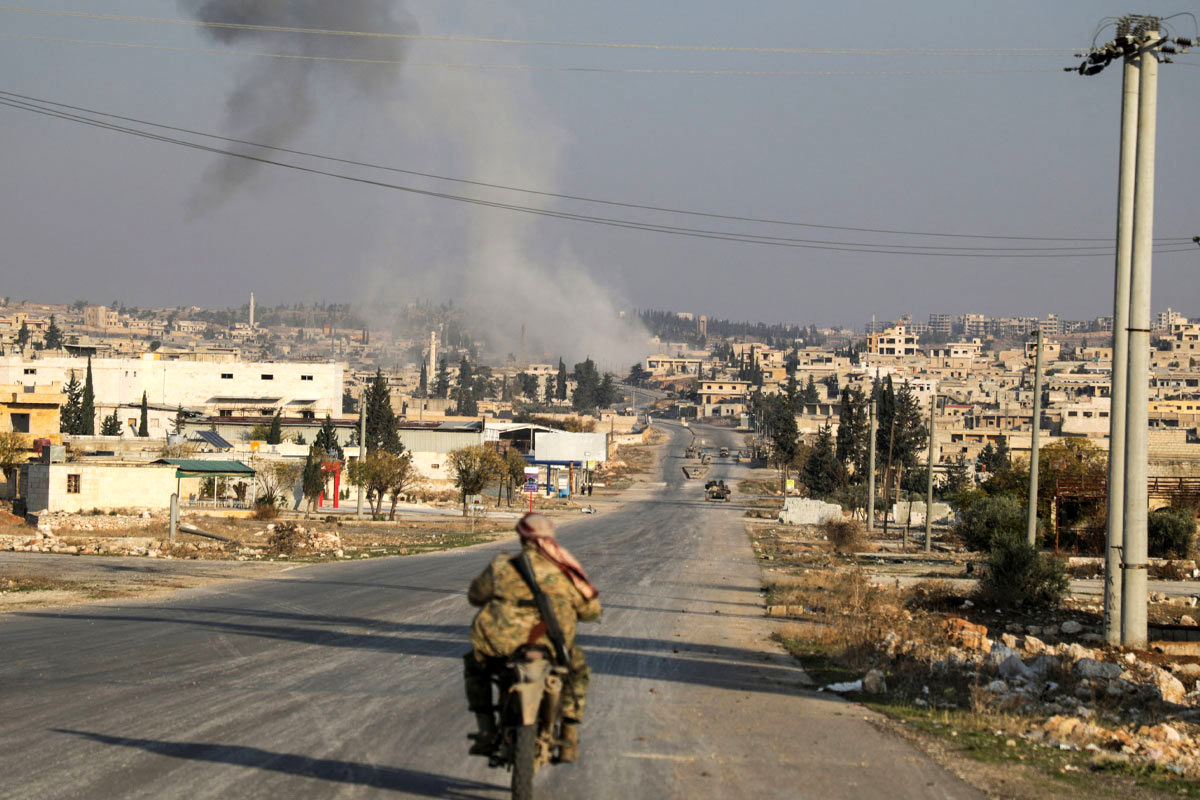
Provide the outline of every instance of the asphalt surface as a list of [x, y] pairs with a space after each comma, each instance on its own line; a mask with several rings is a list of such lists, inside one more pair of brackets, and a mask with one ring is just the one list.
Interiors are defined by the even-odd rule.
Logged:
[[[178, 798], [507, 797], [508, 775], [466, 755], [471, 722], [461, 688], [461, 661], [472, 611], [464, 597], [469, 581], [503, 545], [487, 545], [432, 555], [301, 567], [276, 576], [185, 590], [166, 597], [0, 616], [0, 798]], [[758, 570], [735, 504], [707, 504], [700, 483], [683, 481], [677, 458], [690, 434], [674, 427], [660, 478], [630, 490], [635, 500], [621, 510], [582, 518], [560, 529], [563, 540], [590, 570], [606, 609], [602, 623], [580, 627], [593, 675], [580, 764], [549, 767], [536, 780], [542, 798], [752, 797], [757, 798], [972, 798], [982, 796], [871, 722], [871, 713], [848, 702], [802, 690], [803, 672], [768, 640], [771, 624], [763, 618]], [[708, 477], [736, 478], [741, 467], [717, 460]], [[730, 431], [713, 429], [700, 434], [715, 444], [738, 444]]]

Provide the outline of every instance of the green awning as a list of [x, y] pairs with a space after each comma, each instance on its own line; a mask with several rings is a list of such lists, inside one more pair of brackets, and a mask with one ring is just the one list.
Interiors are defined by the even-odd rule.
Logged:
[[164, 458], [152, 463], [161, 464], [169, 464], [177, 467], [177, 478], [190, 477], [235, 476], [253, 477], [256, 470], [239, 461], [224, 460], [180, 459]]

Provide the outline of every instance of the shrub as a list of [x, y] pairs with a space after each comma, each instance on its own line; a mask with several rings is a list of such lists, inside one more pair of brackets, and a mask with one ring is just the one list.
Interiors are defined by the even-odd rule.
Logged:
[[852, 553], [861, 551], [864, 547], [864, 533], [863, 526], [857, 520], [846, 520], [829, 520], [821, 526], [824, 534], [837, 553]]
[[955, 531], [969, 548], [980, 551], [989, 551], [995, 539], [1002, 537], [1007, 538], [1011, 536], [1022, 538], [1026, 527], [1026, 515], [1024, 507], [1012, 497], [1001, 495], [978, 500], [962, 510]]
[[987, 571], [978, 588], [979, 598], [988, 605], [1002, 607], [1025, 606], [1054, 606], [1060, 603], [1068, 591], [1069, 583], [1064, 562], [1027, 544], [1023, 532], [993, 535], [987, 563]]
[[1165, 557], [1186, 558], [1191, 549], [1196, 527], [1193, 512], [1189, 509], [1163, 508], [1152, 512], [1148, 518], [1148, 551], [1150, 556]]
[[294, 523], [286, 522], [279, 524], [268, 536], [268, 549], [272, 554], [289, 555], [295, 553], [304, 535]]
[[272, 503], [259, 501], [255, 505], [252, 517], [257, 520], [272, 520], [278, 517], [278, 508]]

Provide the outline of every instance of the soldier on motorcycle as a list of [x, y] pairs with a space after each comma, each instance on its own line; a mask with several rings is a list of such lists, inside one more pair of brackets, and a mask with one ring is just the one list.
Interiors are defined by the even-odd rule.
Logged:
[[[464, 678], [469, 709], [475, 713], [479, 731], [469, 752], [474, 755], [490, 755], [498, 733], [491, 678], [493, 667], [499, 666], [521, 646], [540, 645], [552, 649], [545, 622], [541, 619], [532, 591], [512, 563], [512, 553], [500, 553], [471, 584], [468, 596], [470, 604], [480, 607], [469, 632], [473, 650], [464, 656]], [[575, 643], [576, 621], [596, 621], [602, 613], [597, 591], [578, 562], [556, 539], [553, 521], [542, 514], [529, 513], [517, 523], [516, 529], [542, 592], [549, 598], [569, 653], [570, 678], [565, 693], [560, 761], [575, 762], [578, 756], [579, 726], [583, 717], [590, 673], [582, 650]]]

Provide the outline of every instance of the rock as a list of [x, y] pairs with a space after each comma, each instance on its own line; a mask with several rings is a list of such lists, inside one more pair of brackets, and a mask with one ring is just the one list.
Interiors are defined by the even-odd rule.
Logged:
[[1063, 634], [1070, 635], [1074, 635], [1083, 631], [1083, 625], [1076, 621], [1072, 620], [1067, 620], [1061, 624], [1060, 629]]
[[1055, 656], [1045, 653], [1037, 656], [1027, 667], [1038, 677], [1043, 677], [1055, 669], [1059, 668], [1059, 660]]
[[887, 687], [884, 673], [880, 670], [874, 669], [867, 672], [862, 681], [862, 687], [865, 692], [872, 694], [883, 694], [887, 692]]
[[1094, 660], [1096, 653], [1092, 650], [1076, 643], [1071, 643], [1064, 651], [1064, 655], [1072, 661], [1078, 661], [1085, 658]]
[[1007, 623], [1005, 630], [1009, 633], [1015, 634], [1016, 633], [1021, 633], [1023, 630], [1023, 626], [1018, 623]]
[[998, 679], [990, 682], [985, 688], [989, 693], [997, 694], [1001, 694], [1007, 691], [1007, 684], [1002, 680]]
[[1166, 723], [1153, 726], [1148, 732], [1148, 736], [1153, 740], [1167, 744], [1176, 744], [1181, 742], [1183, 737], [1176, 729]]
[[1058, 625], [1049, 625], [1042, 628], [1042, 632], [1045, 636], [1050, 637], [1056, 636], [1059, 631]]
[[945, 622], [943, 626], [946, 631], [948, 638], [964, 649], [981, 651], [987, 653], [991, 648], [991, 643], [987, 636], [987, 630], [986, 626], [974, 624], [967, 620], [960, 618], [951, 618]]
[[1092, 680], [1111, 680], [1121, 676], [1122, 670], [1118, 665], [1100, 661], [1089, 657], [1084, 657], [1075, 662], [1073, 669], [1073, 674], [1080, 678]]
[[1181, 616], [1179, 623], [1181, 625], [1194, 626], [1198, 625], [1195, 619], [1189, 615], [1186, 614]]
[[1043, 730], [1050, 736], [1061, 741], [1067, 738], [1083, 722], [1079, 719], [1074, 717], [1066, 717], [1057, 715], [1050, 718], [1043, 726]]
[[973, 608], [975, 604], [969, 599], [965, 599], [961, 605], [961, 609], [966, 610]]
[[1129, 664], [1134, 664], [1137, 662], [1137, 658], [1136, 654], [1132, 652], [1127, 652], [1123, 657], [1124, 661]]
[[1003, 633], [1000, 638], [1001, 642], [1010, 649], [1016, 649], [1018, 645], [1016, 636], [1011, 633]]
[[1036, 625], [1030, 625], [1026, 627], [1025, 631], [1028, 635], [1039, 636], [1041, 635], [1043, 631], [1042, 626]]
[[1157, 668], [1152, 678], [1152, 682], [1162, 700], [1169, 703], [1176, 704], [1182, 703], [1186, 690], [1182, 682], [1165, 669]]
[[1030, 655], [1039, 655], [1046, 652], [1046, 646], [1044, 642], [1031, 634], [1024, 638], [1023, 648], [1026, 653]]
[[1088, 632], [1080, 635], [1080, 641], [1090, 644], [1097, 644], [1095, 645], [1103, 644], [1105, 640], [1103, 636], [1097, 633], [1092, 632]]
[[1200, 679], [1200, 663], [1187, 663], [1185, 664], [1176, 664], [1172, 665], [1172, 673], [1182, 680], [1195, 680]]
[[1017, 656], [1019, 661], [1019, 654], [1015, 649], [1001, 642], [994, 642], [989, 650], [987, 661], [994, 666], [999, 666], [1010, 657]]
[[1005, 680], [1028, 682], [1035, 680], [1037, 676], [1032, 670], [1027, 667], [1017, 655], [1011, 655], [1002, 662], [998, 668], [998, 672]]

